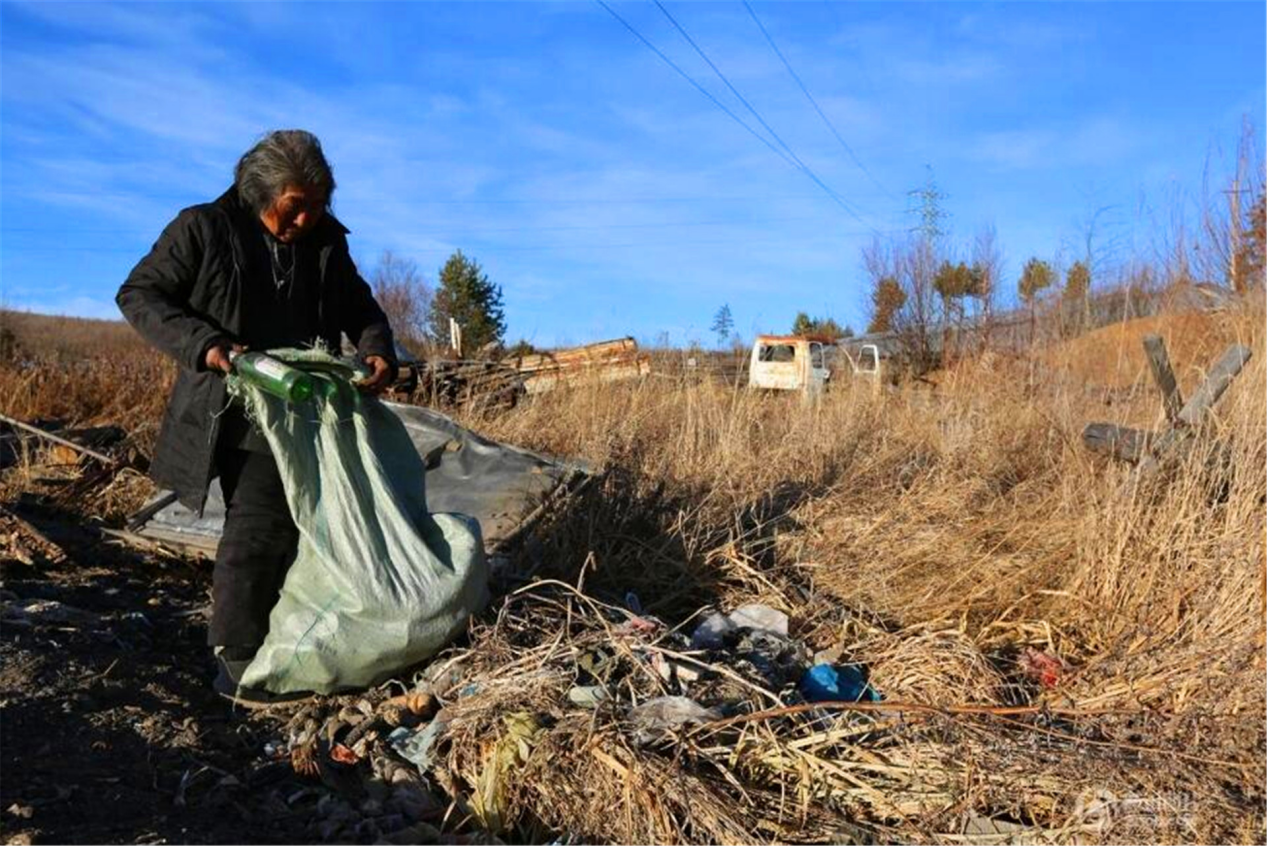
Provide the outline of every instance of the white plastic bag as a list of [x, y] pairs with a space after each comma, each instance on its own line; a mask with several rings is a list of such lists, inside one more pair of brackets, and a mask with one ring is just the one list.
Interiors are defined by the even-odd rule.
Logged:
[[278, 464], [291, 513], [300, 532], [298, 552], [269, 620], [269, 633], [242, 678], [242, 685], [277, 692], [306, 691], [325, 693], [371, 685], [435, 653], [464, 629], [467, 619], [487, 603], [487, 569], [478, 522], [463, 515], [426, 513], [424, 489], [425, 468], [401, 421], [375, 399], [363, 397], [348, 383], [348, 374], [330, 370], [328, 355], [280, 352], [273, 353], [301, 366], [303, 359], [316, 359], [325, 365], [318, 377], [337, 387], [329, 396], [291, 405], [241, 380], [231, 379], [230, 390], [241, 397], [269, 443]]

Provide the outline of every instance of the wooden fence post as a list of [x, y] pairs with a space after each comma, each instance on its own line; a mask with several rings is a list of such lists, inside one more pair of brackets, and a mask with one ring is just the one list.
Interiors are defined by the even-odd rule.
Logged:
[[1144, 336], [1143, 343], [1152, 371], [1153, 376], [1162, 394], [1167, 421], [1173, 426], [1178, 424], [1180, 413], [1183, 407], [1183, 400], [1169, 359], [1164, 340], [1158, 335]]

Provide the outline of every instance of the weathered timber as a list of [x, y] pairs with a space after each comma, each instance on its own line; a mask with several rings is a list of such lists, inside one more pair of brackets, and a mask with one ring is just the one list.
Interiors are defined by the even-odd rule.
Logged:
[[69, 448], [75, 451], [86, 455], [108, 466], [115, 464], [115, 459], [84, 446], [46, 431], [40, 428], [0, 413], [0, 420], [12, 426], [32, 433], [42, 438]]
[[1252, 356], [1251, 349], [1241, 345], [1234, 345], [1227, 350], [1210, 372], [1205, 381], [1184, 406], [1179, 415], [1180, 421], [1187, 426], [1196, 426], [1222, 395]]
[[610, 341], [604, 341], [577, 347], [523, 356], [505, 360], [510, 366], [522, 373], [606, 363], [613, 361], [621, 361], [638, 354], [637, 343], [631, 338], [623, 338]]
[[1143, 343], [1153, 376], [1162, 394], [1166, 417], [1172, 426], [1177, 424], [1183, 407], [1183, 400], [1168, 355], [1164, 340], [1158, 335], [1144, 336]]
[[1150, 442], [1156, 438], [1156, 433], [1116, 425], [1109, 423], [1091, 423], [1086, 426], [1082, 435], [1083, 444], [1090, 451], [1134, 464], [1139, 462], [1146, 455]]
[[1136, 470], [1136, 477], [1128, 485], [1141, 481], [1155, 474], [1165, 465], [1177, 460], [1186, 449], [1193, 433], [1213, 406], [1223, 394], [1251, 357], [1251, 349], [1241, 345], [1234, 345], [1228, 349], [1211, 370], [1205, 381], [1183, 407], [1178, 416], [1178, 423], [1161, 434], [1152, 445], [1150, 453], [1141, 459]]

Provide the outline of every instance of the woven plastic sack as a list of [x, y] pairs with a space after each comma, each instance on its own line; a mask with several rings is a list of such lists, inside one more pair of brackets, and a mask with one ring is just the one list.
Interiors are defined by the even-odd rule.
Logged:
[[298, 552], [270, 616], [268, 635], [241, 679], [244, 686], [276, 692], [309, 691], [324, 693], [372, 685], [435, 653], [464, 629], [468, 618], [487, 603], [487, 569], [478, 522], [464, 515], [427, 513], [424, 490], [425, 467], [402, 422], [373, 398], [363, 397], [350, 383], [353, 371], [321, 351], [275, 350], [270, 352], [333, 386], [329, 396], [292, 405], [233, 375], [227, 385], [262, 431], [277, 461], [290, 511], [300, 533]]

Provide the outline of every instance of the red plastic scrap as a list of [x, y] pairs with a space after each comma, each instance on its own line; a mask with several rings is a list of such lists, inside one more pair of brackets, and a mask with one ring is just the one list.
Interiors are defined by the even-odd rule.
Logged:
[[1035, 679], [1045, 688], [1053, 688], [1059, 683], [1062, 677], [1067, 670], [1067, 666], [1063, 660], [1046, 652], [1028, 646], [1022, 654], [1020, 664], [1028, 676]]
[[341, 764], [354, 765], [358, 763], [360, 759], [358, 755], [342, 743], [337, 743], [330, 749], [330, 756], [332, 760]]
[[658, 621], [638, 616], [631, 615], [627, 621], [618, 628], [619, 633], [653, 634], [661, 628], [661, 624]]

